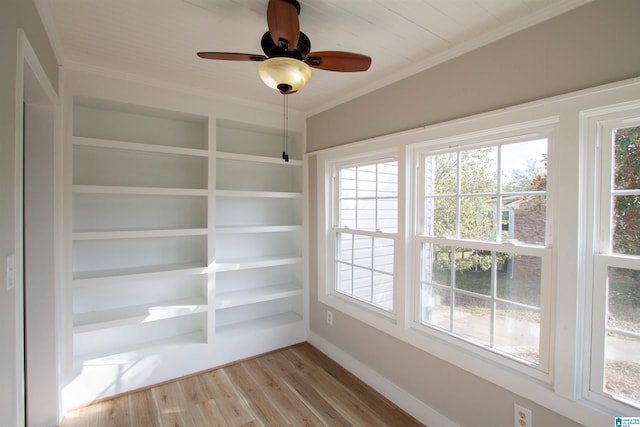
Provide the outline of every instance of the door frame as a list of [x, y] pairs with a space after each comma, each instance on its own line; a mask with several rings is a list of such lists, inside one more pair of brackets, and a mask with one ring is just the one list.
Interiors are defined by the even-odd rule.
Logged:
[[18, 27], [16, 68], [15, 141], [14, 211], [15, 231], [14, 237], [15, 305], [16, 397], [17, 425], [27, 425], [27, 408], [28, 394], [26, 380], [27, 354], [25, 348], [25, 263], [24, 250], [25, 214], [24, 205], [25, 185], [24, 181], [25, 173], [25, 134], [24, 130], [25, 116], [24, 104], [44, 106], [49, 116], [45, 123], [35, 123], [46, 127], [47, 143], [52, 144], [53, 156], [52, 160], [53, 182], [50, 196], [53, 201], [51, 206], [53, 234], [50, 258], [53, 268], [53, 276], [51, 282], [53, 286], [54, 301], [50, 301], [47, 315], [55, 320], [49, 323], [46, 333], [51, 333], [54, 337], [54, 348], [48, 349], [54, 358], [54, 372], [48, 373], [55, 380], [55, 388], [44, 391], [39, 391], [55, 402], [54, 408], [47, 411], [46, 417], [60, 423], [62, 415], [60, 408], [60, 342], [58, 338], [61, 324], [61, 297], [63, 270], [63, 252], [60, 247], [62, 228], [62, 204], [61, 191], [62, 157], [60, 123], [61, 110], [58, 97], [24, 31]]

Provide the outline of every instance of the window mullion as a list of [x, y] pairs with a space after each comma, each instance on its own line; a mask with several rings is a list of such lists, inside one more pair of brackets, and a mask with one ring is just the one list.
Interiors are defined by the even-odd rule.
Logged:
[[497, 303], [496, 299], [497, 293], [497, 261], [496, 252], [492, 252], [491, 271], [491, 285], [490, 289], [491, 305], [490, 332], [490, 345], [492, 348], [495, 347], [496, 318], [496, 307]]

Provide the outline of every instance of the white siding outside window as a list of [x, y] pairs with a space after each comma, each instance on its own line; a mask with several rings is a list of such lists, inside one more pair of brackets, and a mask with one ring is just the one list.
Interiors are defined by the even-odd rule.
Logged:
[[394, 258], [394, 240], [398, 222], [398, 174], [397, 161], [385, 161], [337, 168], [335, 175], [336, 183], [336, 216], [335, 220], [336, 264], [336, 291], [385, 310], [392, 311], [394, 306], [394, 278], [393, 274]]

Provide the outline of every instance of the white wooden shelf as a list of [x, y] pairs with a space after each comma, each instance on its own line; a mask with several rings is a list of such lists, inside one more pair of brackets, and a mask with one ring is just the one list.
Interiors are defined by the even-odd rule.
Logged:
[[288, 283], [290, 284], [281, 284], [241, 290], [221, 293], [217, 293], [215, 307], [217, 309], [222, 309], [234, 307], [242, 305], [252, 304], [266, 301], [294, 296], [302, 295], [302, 289], [300, 284]]
[[113, 351], [105, 352], [96, 352], [76, 355], [73, 359], [74, 366], [74, 370], [79, 371], [83, 365], [101, 364], [110, 359], [119, 360], [135, 360], [150, 356], [156, 355], [160, 353], [176, 349], [184, 349], [189, 346], [206, 344], [206, 337], [202, 331], [177, 335], [163, 339], [145, 342], [137, 345], [124, 346], [119, 348], [114, 348]]
[[115, 279], [144, 278], [152, 278], [156, 276], [161, 276], [169, 274], [180, 274], [184, 275], [191, 274], [202, 274], [206, 273], [207, 269], [206, 263], [193, 263], [171, 264], [137, 267], [118, 269], [73, 272], [73, 281], [74, 285], [90, 285], [102, 281], [109, 281]]
[[206, 189], [180, 188], [143, 187], [114, 186], [92, 185], [72, 185], [72, 193], [95, 194], [109, 194], [132, 195], [159, 195], [208, 196], [210, 191]]
[[105, 139], [73, 136], [72, 140], [74, 145], [88, 147], [112, 149], [132, 151], [168, 154], [175, 155], [196, 156], [207, 157], [209, 154], [208, 150], [190, 148], [186, 148], [175, 146], [149, 144]]
[[216, 337], [224, 339], [226, 338], [235, 340], [241, 338], [247, 334], [260, 334], [270, 329], [279, 328], [301, 323], [303, 319], [300, 315], [294, 312], [287, 312], [266, 317], [260, 318], [259, 321], [253, 320], [245, 322], [239, 322], [217, 327], [216, 330]]
[[256, 191], [234, 190], [216, 190], [215, 195], [218, 197], [231, 197], [254, 198], [291, 198], [293, 199], [302, 198], [302, 193], [296, 192], [285, 192], [263, 191]]
[[303, 162], [300, 160], [295, 160], [291, 159], [286, 163], [282, 158], [252, 155], [218, 151], [215, 158], [220, 159], [233, 160], [254, 162], [276, 164], [286, 166], [302, 166]]
[[241, 258], [233, 259], [224, 259], [218, 260], [213, 268], [214, 271], [219, 272], [235, 271], [260, 268], [287, 265], [294, 264], [302, 262], [302, 257], [298, 256], [293, 256], [289, 257], [283, 256], [274, 256], [270, 257]]
[[140, 238], [167, 237], [192, 236], [207, 235], [209, 229], [203, 228], [185, 228], [183, 229], [158, 229], [136, 230], [121, 230], [99, 231], [77, 231], [72, 233], [72, 240], [76, 241], [85, 240], [121, 239]]
[[80, 333], [98, 330], [161, 320], [184, 316], [204, 312], [207, 310], [206, 301], [202, 298], [186, 298], [183, 299], [125, 307], [121, 307], [107, 310], [78, 313], [74, 315], [74, 333]]
[[215, 228], [218, 235], [227, 234], [237, 234], [260, 233], [279, 232], [302, 231], [302, 225], [257, 225], [253, 226], [228, 226]]

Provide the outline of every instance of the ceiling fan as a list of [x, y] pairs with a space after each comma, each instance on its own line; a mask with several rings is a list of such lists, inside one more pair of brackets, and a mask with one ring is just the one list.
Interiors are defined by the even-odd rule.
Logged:
[[197, 52], [198, 56], [205, 59], [240, 61], [252, 61], [261, 62], [259, 69], [260, 76], [267, 85], [286, 95], [294, 93], [305, 85], [310, 77], [312, 68], [330, 71], [347, 72], [357, 72], [369, 70], [371, 58], [365, 55], [355, 53], [339, 51], [328, 51], [310, 52], [311, 46], [309, 38], [299, 29], [299, 21], [300, 5], [297, 0], [269, 0], [267, 11], [268, 31], [262, 36], [261, 45], [265, 55], [227, 52]]

